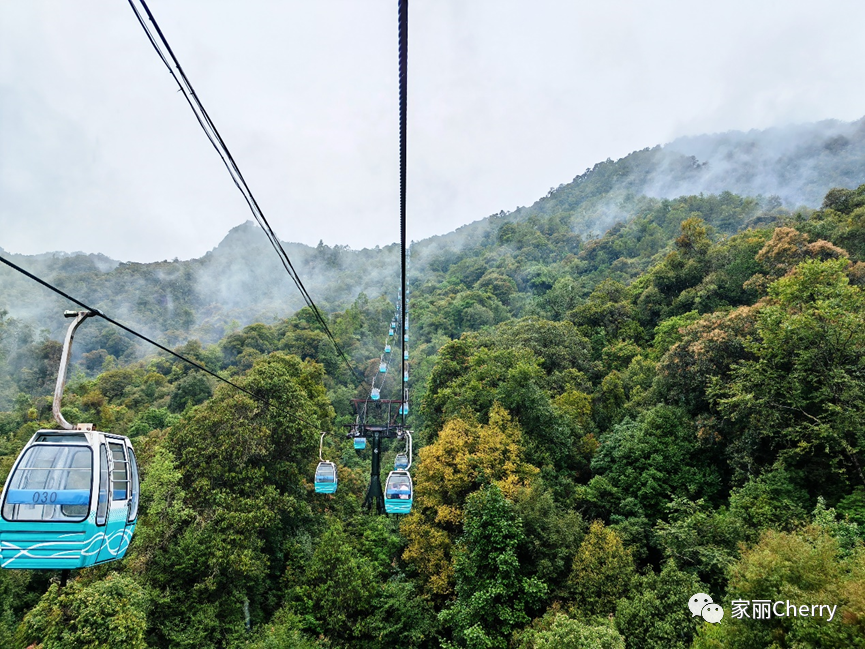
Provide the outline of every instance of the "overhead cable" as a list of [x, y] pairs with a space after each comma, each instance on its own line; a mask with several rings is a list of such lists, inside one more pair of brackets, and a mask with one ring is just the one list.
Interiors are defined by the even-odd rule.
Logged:
[[[128, 0], [130, 6], [153, 47], [175, 81], [194, 114], [203, 131], [220, 157], [235, 184], [243, 196], [256, 221], [263, 230], [285, 269], [299, 291], [304, 301], [344, 362], [350, 373], [362, 382], [366, 382], [362, 373], [357, 370], [336, 340], [323, 316], [305, 287], [284, 248], [263, 213], [232, 155], [199, 98], [145, 1], [146, 0]], [[155, 32], [150, 27], [136, 5], [136, 1], [140, 4]]]
[[[399, 35], [398, 41], [399, 57], [399, 158], [400, 192], [401, 270], [401, 337], [405, 336], [407, 332], [406, 325], [407, 309], [406, 272], [406, 190], [407, 136], [407, 83], [408, 61], [408, 0], [399, 0], [398, 13]], [[404, 426], [408, 402], [407, 395], [407, 387], [404, 383], [401, 413]], [[401, 376], [405, 376], [406, 353], [402, 354]], [[405, 342], [401, 346], [405, 351]]]

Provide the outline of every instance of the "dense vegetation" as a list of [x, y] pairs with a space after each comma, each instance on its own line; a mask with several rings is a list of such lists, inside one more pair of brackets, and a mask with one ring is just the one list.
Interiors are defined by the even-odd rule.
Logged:
[[[310, 482], [317, 458], [317, 432], [295, 417], [332, 432], [353, 420], [348, 399], [363, 395], [306, 309], [278, 322], [237, 328], [212, 345], [190, 340], [178, 350], [267, 398], [270, 408], [166, 356], [135, 357], [126, 338], [101, 327], [75, 365], [64, 401], [65, 417], [131, 436], [140, 456], [143, 479], [140, 524], [124, 561], [81, 571], [61, 590], [54, 574], [0, 571], [0, 645], [14, 647], [195, 647], [255, 648], [368, 647], [566, 648], [865, 647], [865, 184], [856, 190], [832, 189], [820, 210], [790, 213], [772, 203], [726, 194], [665, 199], [632, 198], [628, 220], [588, 241], [574, 232], [579, 213], [562, 205], [518, 219], [502, 215], [465, 247], [430, 250], [412, 286], [412, 424], [416, 432], [415, 509], [402, 519], [361, 513], [369, 457], [336, 434], [328, 453], [340, 461], [339, 493], [315, 496]], [[50, 396], [60, 345], [5, 315], [0, 318], [0, 390], [9, 410], [0, 413], [0, 463], [5, 477], [17, 452], [37, 428], [50, 426]], [[331, 317], [333, 332], [356, 362], [372, 376], [393, 306], [384, 297], [361, 297]], [[729, 620], [733, 599], [770, 599], [839, 606], [833, 621], [799, 617]], [[710, 593], [728, 614], [719, 626], [690, 615], [686, 600], [696, 592]]]

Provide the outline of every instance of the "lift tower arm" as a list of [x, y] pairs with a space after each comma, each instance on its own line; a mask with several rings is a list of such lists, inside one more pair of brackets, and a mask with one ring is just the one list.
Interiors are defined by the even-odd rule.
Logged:
[[68, 327], [64, 343], [57, 378], [54, 394], [52, 409], [54, 417], [60, 427], [65, 430], [74, 430], [75, 426], [66, 421], [61, 412], [61, 402], [64, 390], [67, 371], [70, 358], [71, 347], [75, 331], [85, 319], [99, 314], [92, 311], [64, 311], [64, 317], [76, 319]]

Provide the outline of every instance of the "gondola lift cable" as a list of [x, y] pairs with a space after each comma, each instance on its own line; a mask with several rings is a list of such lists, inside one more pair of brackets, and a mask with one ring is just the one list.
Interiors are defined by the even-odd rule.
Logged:
[[[205, 134], [220, 157], [233, 181], [243, 196], [256, 221], [264, 232], [280, 260], [284, 268], [293, 281], [306, 304], [344, 362], [350, 373], [363, 384], [367, 383], [365, 377], [355, 367], [336, 340], [323, 316], [305, 287], [284, 248], [266, 218], [231, 153], [195, 91], [147, 4], [144, 0], [127, 0], [130, 6], [153, 47], [175, 81]], [[157, 33], [153, 33], [136, 5], [137, 1]]]

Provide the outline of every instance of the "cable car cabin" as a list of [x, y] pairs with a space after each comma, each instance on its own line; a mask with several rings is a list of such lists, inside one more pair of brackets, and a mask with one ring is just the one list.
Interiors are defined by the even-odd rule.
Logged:
[[394, 329], [395, 328], [391, 327], [388, 334], [389, 338], [391, 336], [394, 336]]
[[403, 373], [405, 374], [404, 375], [403, 380], [404, 382], [408, 382], [409, 378], [408, 376], [408, 372], [407, 371]]
[[398, 514], [406, 514], [410, 513], [413, 499], [413, 487], [411, 477], [408, 471], [400, 470], [396, 470], [389, 473], [386, 483], [385, 492], [385, 509], [387, 513]]
[[395, 458], [394, 463], [394, 470], [404, 470], [408, 468], [409, 464], [408, 457], [406, 453], [398, 453]]
[[380, 399], [380, 388], [372, 388], [371, 391], [370, 396], [371, 400], [372, 400], [376, 401]]
[[332, 462], [326, 461], [321, 461], [317, 466], [315, 473], [315, 493], [333, 494], [337, 491], [338, 481], [336, 465]]
[[404, 415], [402, 414], [408, 415], [409, 413], [409, 407], [408, 403], [405, 403], [399, 407], [398, 414], [400, 415]]
[[405, 350], [403, 356], [404, 360], [409, 360], [409, 355], [408, 350]]
[[6, 482], [2, 495], [2, 516], [0, 520], [0, 567], [14, 569], [73, 569], [120, 559], [124, 556], [136, 526], [139, 497], [139, 477], [133, 448], [126, 437], [90, 430], [41, 430], [36, 432], [19, 456]]
[[386, 373], [387, 369], [387, 365], [385, 362], [381, 362], [379, 368], [379, 372], [382, 373]]
[[385, 353], [390, 353], [392, 349], [391, 345], [388, 342], [385, 347]]
[[366, 448], [366, 437], [354, 437], [354, 448], [357, 450], [362, 450]]

